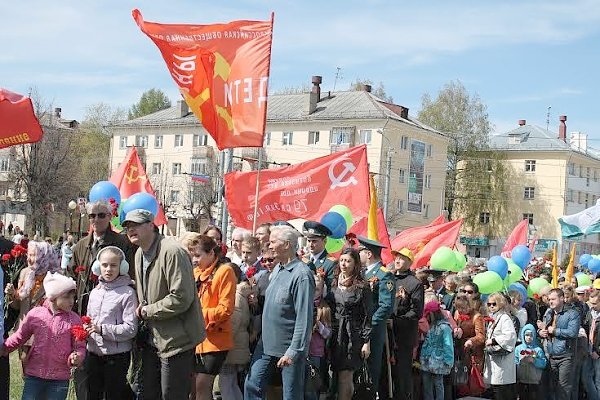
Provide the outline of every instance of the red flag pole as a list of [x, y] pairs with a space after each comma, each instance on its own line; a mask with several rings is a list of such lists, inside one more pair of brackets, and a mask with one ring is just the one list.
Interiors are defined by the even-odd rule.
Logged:
[[255, 198], [254, 210], [253, 215], [253, 226], [252, 230], [253, 236], [256, 231], [257, 218], [258, 208], [258, 201], [260, 181], [260, 176], [262, 160], [262, 153], [263, 148], [261, 146], [258, 151], [258, 167], [256, 179]]

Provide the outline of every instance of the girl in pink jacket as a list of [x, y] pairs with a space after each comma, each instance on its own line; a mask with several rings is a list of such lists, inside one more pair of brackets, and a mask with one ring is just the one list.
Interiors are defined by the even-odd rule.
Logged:
[[71, 368], [81, 365], [85, 356], [85, 339], [77, 340], [75, 333], [78, 329], [83, 332], [81, 319], [75, 312], [71, 311], [74, 303], [76, 285], [74, 280], [57, 273], [49, 273], [44, 278], [43, 285], [48, 300], [41, 306], [35, 307], [29, 311], [17, 331], [6, 340], [0, 355], [6, 355], [23, 344], [33, 335], [33, 343], [25, 361], [25, 383], [21, 399], [65, 399], [67, 395]]

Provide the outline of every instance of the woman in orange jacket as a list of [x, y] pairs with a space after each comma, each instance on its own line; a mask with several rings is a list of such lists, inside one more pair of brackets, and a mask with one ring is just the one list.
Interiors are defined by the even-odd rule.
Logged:
[[195, 368], [196, 375], [192, 387], [193, 397], [197, 400], [212, 400], [212, 390], [215, 376], [218, 375], [229, 350], [233, 348], [233, 335], [231, 318], [235, 307], [235, 299], [237, 279], [233, 270], [230, 266], [220, 263], [220, 248], [214, 240], [207, 236], [189, 232], [182, 237], [181, 242], [190, 254], [194, 268], [193, 270], [205, 324], [207, 338], [196, 347]]

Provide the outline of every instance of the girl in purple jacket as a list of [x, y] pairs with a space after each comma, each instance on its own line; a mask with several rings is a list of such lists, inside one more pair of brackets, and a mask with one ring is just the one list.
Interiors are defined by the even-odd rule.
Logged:
[[137, 330], [138, 322], [135, 311], [138, 305], [136, 293], [133, 287], [133, 282], [128, 274], [129, 266], [124, 253], [120, 248], [113, 246], [107, 246], [98, 252], [96, 261], [92, 264], [92, 272], [99, 277], [99, 284], [91, 291], [87, 311], [90, 322], [84, 326], [90, 335], [87, 344], [88, 356], [84, 365], [88, 378], [88, 399], [125, 400], [133, 398], [133, 394], [127, 382], [126, 376], [130, 363], [130, 353]]

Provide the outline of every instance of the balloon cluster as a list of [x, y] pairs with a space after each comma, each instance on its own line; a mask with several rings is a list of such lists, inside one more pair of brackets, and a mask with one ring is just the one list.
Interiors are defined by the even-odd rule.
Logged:
[[90, 189], [89, 198], [89, 202], [104, 201], [109, 202], [113, 207], [113, 217], [111, 220], [112, 225], [119, 230], [123, 229], [121, 225], [125, 218], [126, 214], [130, 211], [137, 209], [143, 209], [149, 211], [156, 216], [158, 212], [159, 208], [158, 202], [154, 196], [148, 193], [143, 192], [139, 192], [122, 201], [119, 189], [112, 183], [108, 181], [99, 181]]
[[322, 216], [320, 223], [327, 227], [332, 233], [327, 239], [325, 246], [328, 253], [331, 254], [338, 252], [342, 249], [345, 243], [344, 237], [353, 223], [353, 219], [352, 214], [349, 208], [343, 205], [334, 205], [329, 211]]
[[579, 261], [579, 264], [587, 268], [591, 273], [596, 274], [600, 273], [600, 255], [581, 254]]
[[465, 268], [466, 264], [466, 260], [465, 255], [460, 252], [456, 250], [453, 250], [446, 246], [442, 246], [436, 250], [433, 254], [430, 259], [430, 265], [432, 269], [444, 271], [457, 272], [461, 271]]
[[[525, 289], [523, 285], [515, 286], [522, 277], [524, 268], [531, 262], [532, 255], [528, 247], [523, 245], [519, 245], [514, 248], [511, 253], [511, 258], [506, 258], [499, 256], [494, 256], [489, 259], [487, 263], [487, 271], [478, 274], [473, 277], [473, 282], [478, 285], [480, 293], [485, 294], [489, 294], [500, 291], [504, 289], [513, 290], [518, 290], [523, 293]], [[524, 297], [528, 296], [525, 293]]]

